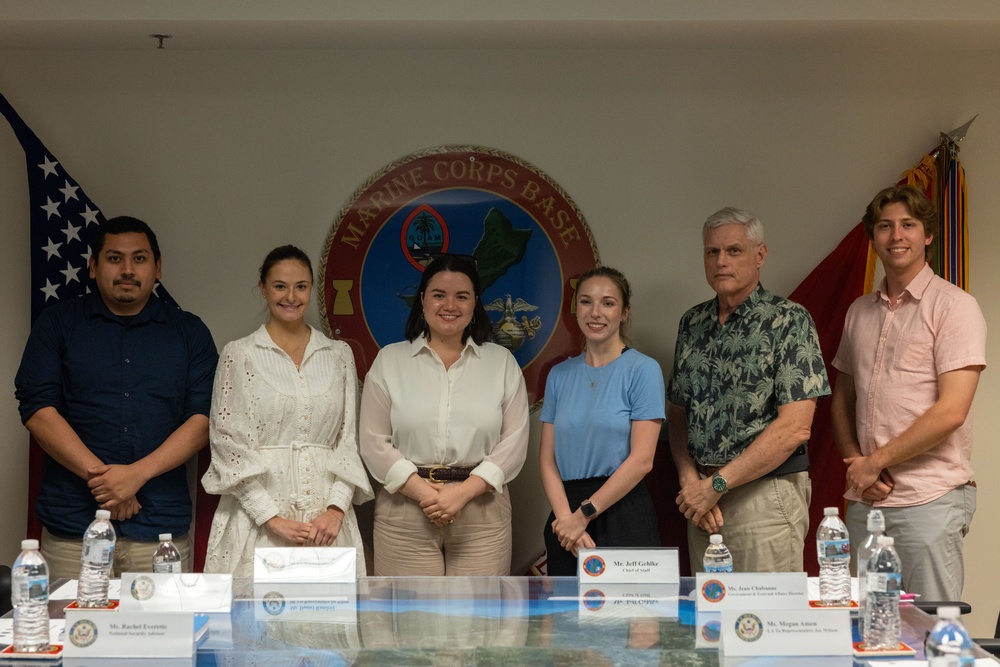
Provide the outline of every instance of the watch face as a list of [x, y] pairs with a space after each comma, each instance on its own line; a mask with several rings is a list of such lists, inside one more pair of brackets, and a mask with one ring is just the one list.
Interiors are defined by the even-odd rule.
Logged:
[[713, 488], [716, 492], [723, 493], [727, 491], [727, 482], [721, 475], [715, 474], [712, 479], [712, 484]]
[[585, 517], [589, 519], [596, 515], [596, 509], [590, 501], [587, 501], [581, 504], [581, 510]]

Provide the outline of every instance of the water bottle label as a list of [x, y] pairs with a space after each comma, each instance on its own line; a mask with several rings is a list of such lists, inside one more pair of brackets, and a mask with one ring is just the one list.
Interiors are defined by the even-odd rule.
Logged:
[[850, 559], [850, 543], [849, 539], [843, 539], [841, 540], [817, 540], [817, 552], [820, 558], [837, 558]]
[[168, 574], [173, 573], [181, 573], [182, 571], [181, 563], [178, 560], [173, 562], [165, 562], [153, 563], [153, 568], [152, 566], [153, 573], [164, 573]]
[[730, 565], [706, 565], [704, 568], [706, 573], [729, 573], [733, 572], [733, 567]]
[[85, 546], [82, 555], [82, 560], [87, 563], [96, 564], [107, 564], [113, 561], [114, 542], [107, 540], [95, 540], [90, 544]]
[[14, 599], [44, 602], [48, 601], [48, 576], [27, 577], [19, 576], [12, 578], [12, 596]]
[[869, 572], [867, 575], [867, 590], [871, 593], [894, 593], [899, 594], [901, 590], [901, 573], [883, 573]]

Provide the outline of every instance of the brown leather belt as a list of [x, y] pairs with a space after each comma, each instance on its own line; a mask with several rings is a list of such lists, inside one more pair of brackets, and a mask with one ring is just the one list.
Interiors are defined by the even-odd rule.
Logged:
[[[797, 448], [789, 458], [775, 469], [768, 473], [762, 476], [762, 478], [770, 478], [793, 473], [806, 471], [809, 467], [809, 462], [807, 449], [807, 445], [804, 443]], [[704, 465], [695, 461], [697, 471], [706, 477], [710, 477], [724, 466], [714, 466]]]
[[465, 481], [470, 475], [475, 466], [441, 466], [419, 467], [418, 465], [417, 470], [418, 475], [433, 482], [440, 483], [454, 481]]

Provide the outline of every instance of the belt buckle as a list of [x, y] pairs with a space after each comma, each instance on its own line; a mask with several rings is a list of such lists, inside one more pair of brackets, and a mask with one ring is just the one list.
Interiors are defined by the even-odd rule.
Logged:
[[446, 482], [446, 480], [440, 480], [435, 477], [435, 472], [439, 470], [446, 470], [449, 466], [436, 465], [432, 466], [428, 469], [428, 479], [433, 482], [442, 484]]

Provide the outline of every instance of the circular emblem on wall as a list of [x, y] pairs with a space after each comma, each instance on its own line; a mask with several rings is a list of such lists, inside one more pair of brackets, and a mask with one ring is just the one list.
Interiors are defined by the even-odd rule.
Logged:
[[606, 562], [600, 557], [595, 555], [585, 558], [583, 565], [583, 569], [585, 573], [593, 577], [601, 576], [606, 568]]
[[746, 642], [753, 642], [758, 640], [762, 636], [763, 630], [763, 626], [759, 617], [751, 613], [745, 613], [738, 617], [735, 626], [736, 633], [739, 638]]
[[261, 603], [264, 610], [267, 614], [274, 616], [280, 615], [284, 610], [286, 604], [283, 595], [277, 592], [272, 591], [265, 594], [262, 599]]
[[149, 599], [155, 594], [155, 584], [151, 578], [147, 576], [138, 576], [133, 581], [130, 588], [130, 592], [133, 598], [139, 601], [144, 601]]
[[716, 603], [722, 600], [726, 594], [726, 589], [723, 583], [714, 579], [709, 579], [702, 585], [702, 592], [704, 599], [712, 603]]
[[85, 648], [91, 646], [96, 640], [98, 636], [98, 630], [95, 624], [91, 621], [87, 619], [83, 619], [74, 623], [71, 627], [68, 634], [71, 643], [75, 646], [81, 648]]
[[442, 146], [413, 153], [381, 169], [356, 191], [339, 212], [322, 252], [319, 307], [327, 334], [348, 342], [354, 351], [359, 377], [363, 379], [380, 348], [404, 339], [403, 330], [425, 266], [439, 253], [461, 254], [475, 257], [483, 288], [483, 301], [492, 321], [492, 340], [511, 351], [523, 371], [531, 404], [541, 399], [548, 370], [559, 361], [579, 352], [582, 340], [575, 320], [574, 295], [577, 277], [599, 262], [599, 255], [582, 214], [563, 189], [539, 169], [510, 154], [482, 147]]

